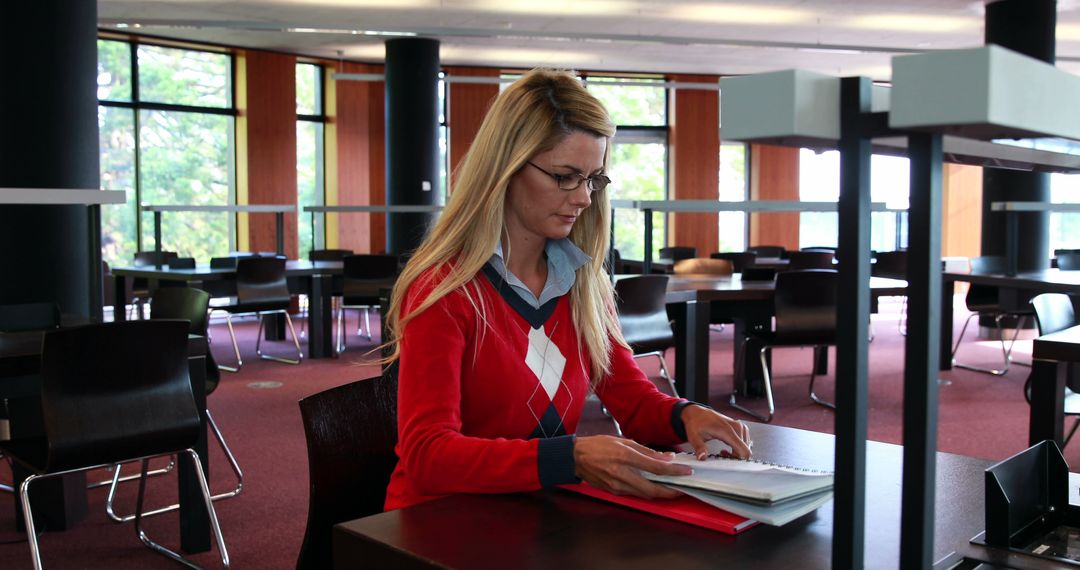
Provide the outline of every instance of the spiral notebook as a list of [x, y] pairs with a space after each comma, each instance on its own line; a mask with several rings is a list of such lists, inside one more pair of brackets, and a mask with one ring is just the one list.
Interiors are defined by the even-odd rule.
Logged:
[[759, 524], [757, 521], [729, 512], [707, 502], [690, 496], [683, 496], [673, 499], [662, 499], [652, 500], [623, 495], [615, 495], [584, 483], [560, 486], [561, 488], [626, 507], [723, 533], [734, 535]]
[[671, 476], [642, 472], [647, 479], [672, 486], [703, 490], [711, 493], [741, 501], [769, 505], [817, 494], [832, 489], [834, 479], [832, 471], [813, 470], [750, 459], [740, 459], [718, 455], [711, 455], [704, 461], [699, 461], [690, 453], [677, 453], [672, 462], [688, 465], [694, 469], [693, 475]]

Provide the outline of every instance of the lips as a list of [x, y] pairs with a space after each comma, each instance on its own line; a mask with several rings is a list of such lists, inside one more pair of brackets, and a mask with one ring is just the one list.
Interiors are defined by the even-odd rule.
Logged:
[[567, 223], [573, 223], [577, 220], [577, 216], [567, 215], [558, 215], [558, 217], [562, 220]]

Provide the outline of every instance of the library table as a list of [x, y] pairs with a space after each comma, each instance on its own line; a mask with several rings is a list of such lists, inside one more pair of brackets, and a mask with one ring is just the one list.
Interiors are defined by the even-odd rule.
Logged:
[[1060, 447], [1064, 447], [1064, 437], [1063, 428], [1066, 380], [1070, 363], [1080, 362], [1080, 325], [1038, 337], [1033, 341], [1032, 368], [1030, 379], [1031, 391], [1031, 401], [1029, 414], [1029, 446], [1047, 439], [1055, 440]]

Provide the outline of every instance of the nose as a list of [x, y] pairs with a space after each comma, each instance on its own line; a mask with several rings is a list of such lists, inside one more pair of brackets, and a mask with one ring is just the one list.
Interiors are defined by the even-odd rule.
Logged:
[[587, 182], [584, 182], [576, 189], [570, 192], [569, 200], [572, 205], [581, 209], [588, 207], [591, 203], [592, 192]]

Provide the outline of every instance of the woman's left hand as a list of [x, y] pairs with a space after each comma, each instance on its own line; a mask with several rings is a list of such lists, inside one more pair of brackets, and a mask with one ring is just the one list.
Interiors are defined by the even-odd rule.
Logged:
[[711, 439], [717, 439], [731, 447], [731, 455], [745, 460], [751, 456], [749, 428], [744, 422], [730, 418], [711, 409], [698, 405], [690, 404], [682, 410], [681, 415], [686, 431], [688, 443], [693, 447], [695, 456], [699, 459], [703, 459], [709, 454], [705, 443]]

